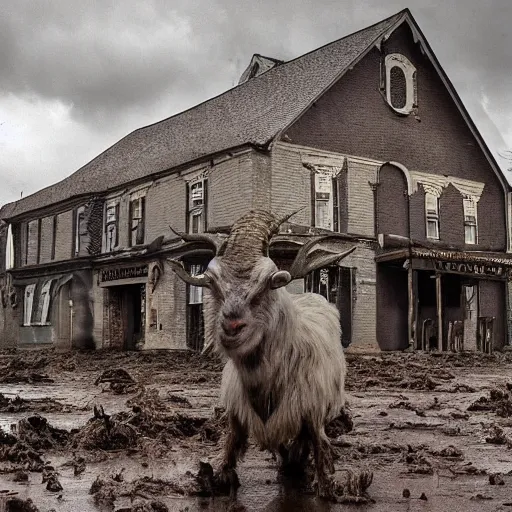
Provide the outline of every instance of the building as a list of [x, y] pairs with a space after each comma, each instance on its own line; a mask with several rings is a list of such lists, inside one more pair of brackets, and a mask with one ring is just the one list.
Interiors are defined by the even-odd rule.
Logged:
[[63, 348], [105, 347], [114, 349], [199, 348], [203, 347], [202, 290], [188, 287], [165, 266], [166, 257], [183, 257], [191, 271], [200, 273], [212, 255], [202, 243], [182, 244], [170, 229], [225, 233], [234, 220], [251, 208], [264, 208], [280, 215], [304, 206], [272, 243], [272, 255], [282, 268], [289, 266], [298, 247], [315, 234], [333, 233], [331, 247], [357, 244], [357, 249], [339, 267], [323, 269], [289, 285], [292, 291], [309, 290], [322, 293], [339, 306], [344, 344], [354, 350], [397, 349], [496, 350], [508, 343], [506, 285], [511, 269], [511, 196], [508, 184], [413, 17], [407, 9], [376, 24], [288, 62], [255, 55], [236, 87], [191, 109], [131, 133], [63, 181], [2, 208], [2, 307], [0, 317], [1, 345], [10, 346], [50, 343]]

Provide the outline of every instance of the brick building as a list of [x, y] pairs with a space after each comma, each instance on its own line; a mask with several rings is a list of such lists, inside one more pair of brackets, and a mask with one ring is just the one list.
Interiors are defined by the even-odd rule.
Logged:
[[331, 248], [357, 244], [357, 249], [337, 267], [323, 269], [289, 285], [291, 291], [312, 290], [339, 304], [344, 344], [355, 350], [421, 348], [484, 350], [501, 348], [508, 340], [506, 324], [508, 305], [506, 284], [510, 271], [510, 188], [409, 10], [402, 12], [287, 63], [255, 54], [236, 87], [189, 110], [133, 132], [61, 182], [0, 209], [2, 304], [0, 312], [0, 347], [50, 343], [60, 347], [104, 347], [118, 349], [201, 348], [204, 342], [201, 289], [186, 286], [165, 264], [166, 257], [182, 257], [191, 271], [200, 273], [212, 255], [199, 243], [182, 244], [168, 227], [189, 232], [226, 232], [234, 220], [251, 208], [265, 208], [279, 215], [304, 207], [272, 242], [271, 254], [282, 268], [289, 266], [298, 247], [315, 234], [332, 233]]

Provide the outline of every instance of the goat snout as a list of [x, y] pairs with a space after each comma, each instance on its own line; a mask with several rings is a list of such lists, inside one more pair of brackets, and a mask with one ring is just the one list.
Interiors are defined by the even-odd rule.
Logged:
[[225, 318], [222, 323], [222, 328], [225, 334], [229, 336], [234, 336], [240, 333], [246, 324], [242, 320], [238, 319]]

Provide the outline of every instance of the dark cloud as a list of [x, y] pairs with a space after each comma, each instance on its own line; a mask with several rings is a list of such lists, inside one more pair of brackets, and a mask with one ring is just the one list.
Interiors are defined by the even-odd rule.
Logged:
[[[3, 8], [0, 20], [0, 111], [5, 110], [9, 137], [4, 137], [0, 125], [0, 150], [9, 145], [8, 159], [0, 162], [0, 173], [4, 176], [17, 170], [16, 176], [4, 180], [18, 197], [21, 183], [27, 182], [35, 190], [69, 174], [131, 130], [186, 109], [235, 85], [254, 52], [286, 60], [300, 55], [397, 12], [406, 6], [403, 2], [391, 0], [311, 0], [302, 2], [266, 0], [214, 0], [207, 2], [192, 2], [185, 0], [122, 1], [106, 0], [38, 2], [19, 0]], [[509, 28], [512, 17], [512, 2], [501, 0], [485, 2], [469, 1], [412, 0], [407, 3], [476, 122], [486, 132], [490, 145], [503, 146], [499, 130], [512, 145], [510, 70], [512, 66], [512, 32]], [[19, 132], [26, 136], [23, 158], [16, 155], [17, 146], [10, 146], [15, 117], [8, 107], [13, 98], [44, 119], [35, 121], [25, 112], [25, 122]], [[64, 106], [68, 124], [64, 127], [58, 117], [51, 117], [57, 105]], [[40, 170], [36, 180], [27, 178], [38, 165]], [[485, 116], [488, 112], [496, 125]]]

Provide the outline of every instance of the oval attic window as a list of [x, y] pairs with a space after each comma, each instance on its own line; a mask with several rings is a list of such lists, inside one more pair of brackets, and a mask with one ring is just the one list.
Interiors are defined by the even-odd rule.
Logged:
[[386, 89], [386, 99], [389, 105], [398, 113], [405, 115], [410, 114], [417, 105], [416, 90], [416, 70], [412, 63], [404, 56], [400, 54], [390, 54], [385, 57]]
[[394, 66], [390, 71], [390, 94], [391, 106], [396, 109], [403, 109], [406, 107], [407, 99], [407, 84], [405, 75], [403, 70], [399, 66]]

